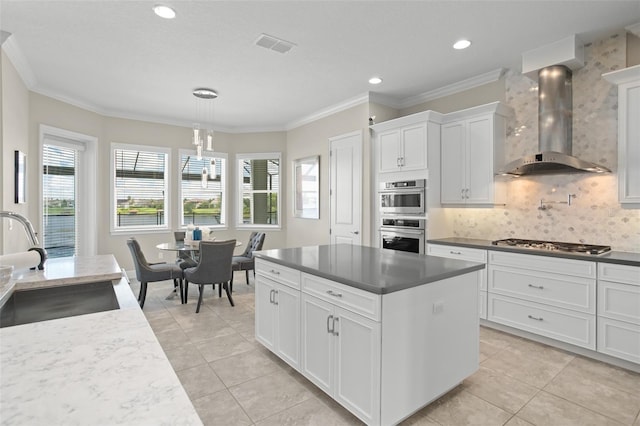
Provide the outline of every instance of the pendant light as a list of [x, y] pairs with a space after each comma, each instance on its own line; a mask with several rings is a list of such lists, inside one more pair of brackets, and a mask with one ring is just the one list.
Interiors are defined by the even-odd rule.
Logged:
[[[196, 99], [196, 116], [199, 121], [193, 124], [193, 139], [192, 143], [196, 146], [196, 155], [198, 160], [202, 160], [202, 154], [203, 150], [209, 151], [213, 152], [214, 134], [213, 125], [214, 115], [213, 100], [217, 98], [218, 94], [214, 90], [207, 88], [195, 88], [192, 93]], [[201, 128], [201, 123], [205, 127]]]

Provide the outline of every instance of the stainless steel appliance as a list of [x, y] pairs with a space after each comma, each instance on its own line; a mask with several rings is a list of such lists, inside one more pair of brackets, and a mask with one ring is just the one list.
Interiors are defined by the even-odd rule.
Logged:
[[517, 239], [509, 238], [511, 239], [505, 239], [492, 241], [492, 245], [501, 246], [508, 246], [522, 248], [527, 248], [543, 250], [558, 251], [574, 253], [580, 253], [597, 255], [600, 254], [605, 253], [611, 250], [611, 246], [596, 245], [577, 243], [558, 242], [548, 241]]
[[426, 179], [392, 182], [383, 182], [380, 184], [379, 197], [379, 210], [381, 214], [416, 214], [418, 215], [426, 213], [426, 199], [425, 195]]
[[388, 218], [384, 217], [381, 219], [380, 236], [380, 244], [381, 248], [424, 254], [425, 242], [425, 219]]

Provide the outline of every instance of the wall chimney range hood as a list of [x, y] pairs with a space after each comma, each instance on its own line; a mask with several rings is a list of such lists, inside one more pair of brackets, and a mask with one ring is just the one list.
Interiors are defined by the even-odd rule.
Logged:
[[[550, 45], [523, 54], [523, 74], [532, 75], [537, 71], [538, 87], [538, 153], [518, 159], [507, 164], [498, 174], [505, 175], [560, 174], [591, 172], [599, 173], [610, 172], [609, 168], [572, 156], [572, 70], [567, 66], [582, 67], [582, 46], [573, 36]], [[557, 61], [547, 65], [538, 66], [536, 70], [531, 68], [544, 63], [546, 53], [546, 60]], [[559, 60], [563, 55], [570, 59]]]

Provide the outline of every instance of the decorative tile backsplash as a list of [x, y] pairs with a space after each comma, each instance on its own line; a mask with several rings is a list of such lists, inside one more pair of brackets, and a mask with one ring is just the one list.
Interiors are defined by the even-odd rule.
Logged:
[[[585, 66], [573, 72], [573, 155], [611, 168], [614, 173], [603, 175], [583, 173], [562, 175], [526, 176], [508, 179], [508, 200], [506, 206], [493, 208], [447, 208], [444, 212], [453, 225], [454, 236], [495, 240], [509, 237], [610, 245], [615, 250], [640, 252], [640, 209], [622, 209], [617, 200], [617, 88], [600, 77], [604, 73], [625, 67], [625, 33], [619, 33], [585, 47]], [[505, 158], [507, 162], [538, 151], [537, 83], [517, 72], [509, 71], [506, 77], [506, 103], [514, 109], [515, 114], [508, 124]], [[567, 201], [571, 194], [571, 206]]]

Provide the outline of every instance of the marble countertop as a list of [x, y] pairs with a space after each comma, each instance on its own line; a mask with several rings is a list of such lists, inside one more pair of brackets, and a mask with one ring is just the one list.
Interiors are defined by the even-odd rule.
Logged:
[[575, 253], [537, 249], [492, 245], [490, 240], [475, 239], [467, 238], [452, 237], [450, 238], [436, 239], [427, 241], [428, 244], [452, 245], [456, 246], [498, 251], [512, 252], [526, 254], [582, 260], [626, 265], [633, 266], [640, 266], [640, 253], [615, 251], [612, 251], [598, 255]]
[[387, 294], [482, 269], [484, 264], [396, 251], [356, 245], [339, 244], [267, 250], [255, 252], [255, 256], [289, 267], [347, 285], [377, 294]]
[[[63, 424], [70, 425], [163, 424], [202, 425], [201, 421], [140, 308], [125, 278], [120, 278], [114, 284], [121, 309], [10, 327], [0, 329], [0, 410], [2, 425]], [[48, 286], [107, 280], [115, 273], [120, 277], [121, 271], [112, 255], [83, 258], [50, 259], [43, 271], [29, 271], [14, 277], [11, 288]]]

